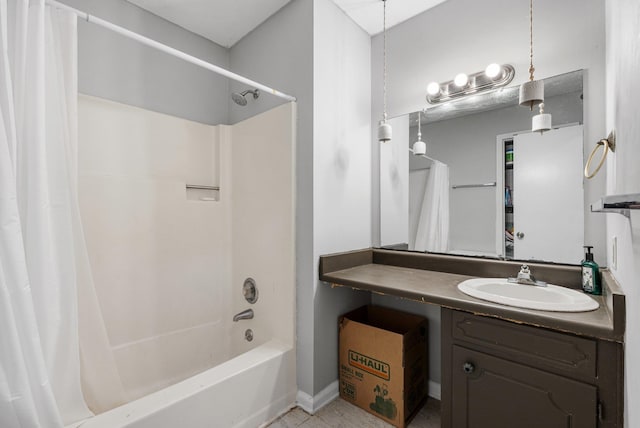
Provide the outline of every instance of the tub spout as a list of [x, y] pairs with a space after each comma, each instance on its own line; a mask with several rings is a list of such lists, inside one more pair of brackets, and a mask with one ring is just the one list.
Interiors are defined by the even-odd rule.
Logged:
[[233, 321], [236, 322], [240, 320], [253, 319], [254, 317], [254, 313], [252, 309], [247, 309], [233, 316]]

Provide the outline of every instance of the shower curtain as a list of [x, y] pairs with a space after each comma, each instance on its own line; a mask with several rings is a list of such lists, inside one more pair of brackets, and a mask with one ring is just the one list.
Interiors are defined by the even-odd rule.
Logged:
[[[76, 188], [77, 120], [77, 27], [75, 15], [45, 7], [44, 0], [0, 0], [0, 356], [0, 426], [4, 428], [22, 427], [58, 427], [90, 416], [81, 391], [78, 310], [78, 290], [90, 300], [93, 292], [79, 219]], [[92, 328], [97, 343], [105, 338], [98, 329]], [[90, 335], [86, 329], [79, 334]]]
[[444, 252], [448, 251], [449, 231], [449, 167], [445, 164], [438, 161], [434, 161], [430, 168], [420, 211], [415, 239], [414, 250], [419, 251]]

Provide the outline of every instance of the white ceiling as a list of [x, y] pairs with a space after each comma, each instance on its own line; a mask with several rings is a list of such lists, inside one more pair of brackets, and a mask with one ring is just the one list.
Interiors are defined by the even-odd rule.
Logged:
[[[132, 3], [182, 27], [228, 48], [233, 45], [289, 2], [291, 0], [127, 0]], [[332, 0], [360, 26], [371, 35], [381, 32], [383, 24], [383, 0]], [[394, 26], [445, 1], [446, 0], [387, 0], [387, 28]]]
[[289, 2], [291, 0], [127, 0], [130, 2], [150, 12], [217, 43], [225, 47], [229, 48]]
[[[333, 0], [338, 6], [360, 26], [372, 36], [383, 31], [383, 0]], [[406, 20], [442, 3], [447, 0], [386, 0], [386, 13], [387, 29]]]

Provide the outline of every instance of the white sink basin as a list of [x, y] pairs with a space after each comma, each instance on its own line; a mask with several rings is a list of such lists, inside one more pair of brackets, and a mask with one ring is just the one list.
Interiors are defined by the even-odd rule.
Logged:
[[579, 312], [595, 310], [600, 306], [596, 301], [581, 291], [550, 284], [545, 287], [512, 283], [503, 278], [475, 278], [464, 281], [458, 285], [458, 289], [464, 293], [476, 298], [496, 303], [523, 308], [549, 311], [566, 312]]

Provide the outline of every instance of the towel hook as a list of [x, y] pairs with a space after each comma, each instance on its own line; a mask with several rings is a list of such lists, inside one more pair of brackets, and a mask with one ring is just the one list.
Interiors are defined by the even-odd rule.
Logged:
[[[586, 163], [584, 170], [584, 176], [588, 179], [593, 178], [599, 171], [603, 165], [609, 150], [615, 153], [616, 144], [614, 131], [611, 132], [606, 139], [602, 139], [596, 143], [596, 145], [592, 151]], [[603, 152], [600, 160], [594, 171], [592, 173], [588, 173], [595, 154], [601, 145], [603, 148]]]

